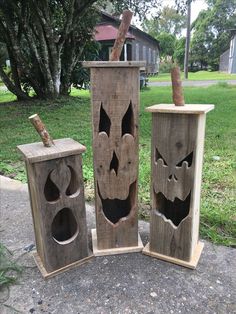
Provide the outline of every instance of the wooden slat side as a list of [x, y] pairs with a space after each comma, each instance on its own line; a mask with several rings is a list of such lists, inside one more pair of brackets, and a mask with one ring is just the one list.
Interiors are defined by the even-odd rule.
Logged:
[[[92, 68], [91, 72], [92, 100], [93, 134], [94, 167], [96, 210], [96, 216], [98, 243], [98, 250], [107, 249], [138, 246], [138, 219], [137, 215], [138, 207], [137, 197], [138, 187], [138, 124], [139, 98], [139, 68], [118, 68]], [[109, 218], [109, 211], [113, 211]], [[115, 216], [120, 216], [116, 219], [113, 219]]]
[[192, 218], [195, 210], [194, 206], [195, 192], [193, 188], [194, 184], [194, 174], [196, 159], [196, 144], [198, 119], [199, 115], [186, 115], [180, 114], [170, 115], [167, 113], [158, 113], [153, 115], [152, 146], [152, 184], [151, 191], [152, 207], [150, 233], [150, 250], [157, 253], [170, 256], [187, 261], [191, 259], [192, 245]]

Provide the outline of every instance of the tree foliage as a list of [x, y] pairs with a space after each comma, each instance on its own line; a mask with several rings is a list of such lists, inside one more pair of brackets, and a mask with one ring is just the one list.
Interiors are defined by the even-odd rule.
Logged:
[[96, 50], [97, 45], [93, 41], [94, 28], [98, 19], [98, 8], [106, 6], [109, 2], [115, 12], [121, 14], [124, 9], [128, 8], [141, 17], [145, 15], [147, 11], [155, 5], [159, 4], [161, 0], [122, 1], [114, 0], [109, 1], [103, 0], [100, 1], [92, 0], [0, 0], [0, 38], [1, 54], [3, 49], [7, 50], [8, 55], [11, 65], [11, 72], [9, 73], [4, 70], [4, 62], [1, 63], [0, 70], [0, 75], [8, 89], [12, 92], [20, 99], [30, 99], [29, 91], [33, 89], [34, 93], [37, 97], [44, 98], [54, 98], [64, 94], [68, 94], [71, 85], [74, 79], [80, 77], [81, 67], [78, 62], [87, 58], [91, 58], [91, 54]]
[[67, 93], [70, 83], [71, 74], [76, 64], [89, 43], [90, 43], [96, 21], [96, 13], [92, 5], [96, 0], [86, 0], [82, 1], [70, 0], [63, 1], [57, 0], [0, 0], [0, 41], [6, 45], [11, 65], [11, 76], [8, 76], [2, 67], [0, 67], [0, 74], [4, 82], [10, 91], [17, 95], [18, 99], [29, 99], [29, 89], [23, 86], [31, 86], [37, 96], [43, 98], [53, 98], [61, 94]]
[[174, 54], [175, 48], [175, 44], [176, 38], [174, 35], [167, 33], [161, 33], [157, 38], [159, 42], [160, 48], [160, 57], [165, 60], [172, 58]]
[[176, 9], [174, 7], [164, 6], [162, 10], [156, 15], [151, 18], [152, 19], [146, 19], [144, 20], [143, 25], [144, 30], [154, 37], [158, 37], [160, 33], [167, 33], [171, 34], [175, 36], [179, 35], [186, 24], [186, 17], [183, 15], [178, 13]]
[[134, 14], [134, 15], [138, 16], [141, 21], [145, 18], [146, 14], [150, 12], [152, 8], [156, 8], [160, 6], [162, 2], [162, 0], [139, 0], [141, 1], [133, 0], [107, 0], [103, 0], [101, 1], [97, 1], [97, 2], [100, 6], [101, 7], [105, 9], [109, 9], [110, 13], [114, 15], [120, 15], [123, 11], [123, 10], [127, 9], [131, 10]]
[[236, 0], [208, 0], [208, 9], [201, 11], [197, 19], [192, 25], [193, 32], [193, 36], [191, 44], [191, 58], [192, 62], [200, 63], [201, 66], [209, 66], [214, 70], [218, 69], [219, 63], [219, 58], [222, 53], [229, 48], [230, 41], [231, 35], [230, 29], [235, 29], [236, 23]]

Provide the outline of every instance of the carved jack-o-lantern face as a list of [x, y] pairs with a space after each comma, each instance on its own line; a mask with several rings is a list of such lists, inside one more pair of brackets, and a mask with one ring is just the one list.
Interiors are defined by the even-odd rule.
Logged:
[[190, 152], [189, 154], [179, 161], [177, 160], [171, 162], [168, 158], [168, 163], [166, 160], [160, 153], [156, 147], [155, 152], [155, 159], [154, 163], [156, 167], [157, 182], [158, 181], [163, 183], [159, 185], [158, 190], [164, 194], [169, 200], [173, 201], [176, 197], [182, 200], [186, 198], [191, 190], [192, 186], [192, 182], [193, 168], [192, 166], [193, 162], [193, 152]]
[[137, 174], [137, 164], [138, 160], [137, 145], [137, 114], [134, 113], [134, 105], [131, 100], [129, 102], [121, 101], [116, 101], [111, 107], [109, 102], [100, 102], [98, 105], [99, 111], [97, 116], [98, 120], [94, 121], [95, 129], [94, 137], [95, 155], [94, 155], [98, 194], [103, 212], [107, 219], [114, 224], [125, 217], [127, 217], [132, 209], [131, 198], [130, 194], [132, 185], [136, 186]]
[[156, 122], [157, 134], [158, 136], [154, 138], [153, 147], [153, 160], [152, 164], [154, 177], [153, 181], [153, 185], [155, 200], [155, 205], [158, 212], [164, 215], [166, 219], [170, 219], [176, 226], [189, 214], [191, 197], [191, 192], [193, 188], [193, 178], [195, 163], [195, 139], [196, 119], [190, 119], [184, 115], [180, 115], [176, 114], [172, 119], [166, 114], [160, 114], [160, 119]]

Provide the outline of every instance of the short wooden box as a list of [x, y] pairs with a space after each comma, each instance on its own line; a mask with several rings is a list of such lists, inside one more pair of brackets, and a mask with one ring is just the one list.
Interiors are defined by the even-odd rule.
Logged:
[[140, 67], [145, 64], [142, 62], [85, 62], [83, 66], [91, 68], [91, 88], [92, 108], [93, 130], [93, 145], [96, 215], [96, 230], [92, 231], [93, 241], [93, 250], [95, 255], [117, 254], [121, 253], [141, 251], [143, 247], [138, 235], [138, 204], [137, 200], [138, 192], [138, 123], [139, 101], [139, 77]]
[[177, 107], [175, 105], [156, 105], [146, 109], [152, 113], [152, 146], [151, 161], [152, 171], [151, 194], [152, 206], [150, 226], [150, 242], [142, 252], [146, 254], [191, 268], [195, 268], [198, 262], [203, 246], [199, 241], [200, 196], [204, 143], [205, 125], [206, 113], [215, 107], [212, 105], [189, 105]]
[[51, 147], [44, 147], [42, 143], [35, 143], [18, 146], [18, 150], [23, 154], [27, 171], [29, 192], [34, 226], [37, 253], [34, 254], [35, 260], [44, 277], [49, 277], [67, 269], [73, 267], [86, 261], [90, 256], [88, 247], [86, 218], [82, 168], [82, 159], [81, 154], [85, 151], [86, 147], [71, 139], [65, 139], [55, 140], [55, 146]]

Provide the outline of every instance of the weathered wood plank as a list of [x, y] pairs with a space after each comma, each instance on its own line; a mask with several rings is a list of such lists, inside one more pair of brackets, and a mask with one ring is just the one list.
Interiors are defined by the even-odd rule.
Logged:
[[68, 156], [83, 153], [86, 149], [86, 147], [70, 138], [66, 138], [62, 139], [54, 140], [54, 146], [50, 147], [46, 147], [40, 142], [28, 144], [25, 144], [17, 146], [18, 149], [22, 154], [25, 160], [26, 160], [30, 163], [34, 163], [36, 162], [49, 160]]
[[157, 253], [150, 250], [150, 244], [148, 243], [143, 250], [142, 253], [149, 256], [162, 260], [175, 264], [188, 268], [192, 269], [196, 269], [198, 263], [204, 246], [204, 243], [200, 242], [198, 242], [197, 247], [196, 245], [195, 250], [192, 255], [190, 261], [186, 261]]
[[[81, 153], [75, 155], [71, 155], [79, 149], [79, 151], [86, 149], [82, 145], [78, 145], [73, 141], [60, 141], [59, 150], [50, 152], [50, 156], [47, 160], [39, 161], [41, 156], [37, 153], [35, 144], [27, 145], [27, 150], [23, 144], [23, 152], [25, 155], [32, 212], [35, 234], [37, 253], [47, 273], [51, 273], [59, 269], [63, 269], [69, 265], [89, 257], [84, 192], [82, 169], [82, 160]], [[68, 150], [67, 152], [62, 152], [62, 146], [63, 142]], [[53, 159], [52, 156], [60, 156], [70, 154], [69, 156]], [[26, 158], [29, 156], [35, 158], [33, 163]], [[46, 152], [52, 148], [43, 147]], [[43, 160], [47, 154], [43, 152]]]
[[179, 107], [164, 104], [150, 107], [146, 110], [152, 113], [152, 148], [151, 159], [152, 173], [151, 192], [152, 208], [150, 224], [150, 242], [145, 248], [142, 253], [190, 268], [196, 268], [203, 246], [199, 241], [200, 197], [204, 142], [206, 113], [215, 107], [212, 105], [190, 105]]
[[114, 68], [116, 67], [121, 68], [128, 67], [126, 68], [136, 67], [140, 68], [141, 67], [145, 67], [146, 65], [146, 61], [85, 61], [81, 64], [86, 68]]
[[170, 256], [188, 261], [191, 257], [192, 247], [192, 218], [194, 214], [193, 202], [194, 196], [194, 173], [196, 161], [196, 144], [198, 125], [198, 115], [192, 115], [160, 113], [154, 113], [153, 118], [152, 141], [152, 192], [151, 190], [152, 208], [150, 234], [150, 249], [161, 254]]
[[164, 113], [174, 113], [193, 114], [203, 114], [208, 112], [214, 109], [214, 105], [210, 104], [188, 104], [184, 106], [176, 106], [173, 104], [159, 104], [148, 107], [145, 110], [148, 112], [159, 113], [157, 112]]
[[93, 130], [94, 174], [95, 182], [97, 237], [97, 244], [98, 250], [132, 247], [138, 246], [138, 219], [137, 215], [138, 207], [137, 197], [138, 187], [138, 122], [139, 100], [139, 67], [107, 67], [91, 68], [92, 104]]
[[86, 263], [91, 260], [94, 256], [94, 255], [90, 253], [89, 256], [82, 259], [78, 261], [72, 263], [61, 268], [51, 272], [47, 272], [41, 260], [39, 254], [38, 256], [37, 252], [34, 252], [33, 255], [34, 260], [40, 271], [44, 279], [49, 279], [53, 277], [66, 271], [71, 270]]
[[94, 256], [114, 255], [128, 253], [141, 252], [143, 249], [143, 244], [140, 236], [138, 233], [138, 242], [137, 246], [131, 246], [121, 247], [106, 249], [99, 249], [97, 243], [97, 234], [96, 229], [92, 229], [92, 234], [93, 252]]

